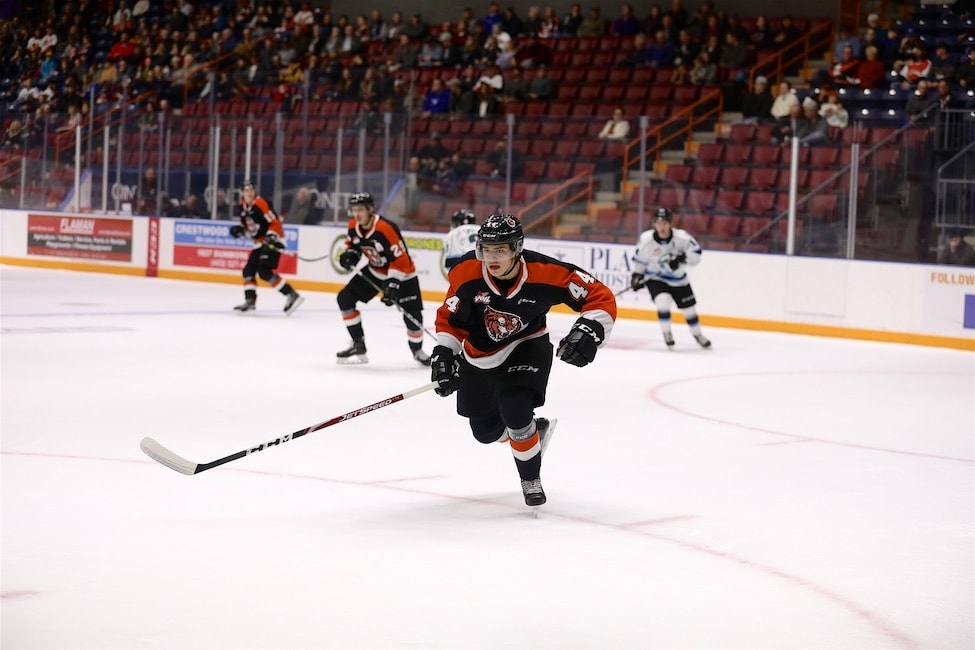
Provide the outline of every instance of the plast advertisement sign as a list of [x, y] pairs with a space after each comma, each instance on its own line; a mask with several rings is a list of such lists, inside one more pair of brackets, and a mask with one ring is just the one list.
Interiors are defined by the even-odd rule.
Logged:
[[[192, 220], [177, 220], [174, 225], [174, 240], [173, 261], [174, 265], [226, 270], [242, 270], [253, 248], [253, 241], [247, 237], [235, 238], [230, 234], [230, 229], [234, 222], [203, 222]], [[297, 227], [284, 226], [287, 248], [282, 253], [277, 270], [280, 273], [296, 274], [299, 231]]]
[[116, 219], [85, 217], [73, 217], [28, 214], [27, 253], [31, 255], [37, 255], [125, 262], [132, 262], [132, 219]]

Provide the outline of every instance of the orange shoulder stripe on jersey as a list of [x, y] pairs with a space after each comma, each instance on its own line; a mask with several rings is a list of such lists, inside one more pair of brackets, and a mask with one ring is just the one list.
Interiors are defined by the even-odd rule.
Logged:
[[448, 277], [452, 286], [459, 286], [469, 281], [481, 279], [483, 277], [482, 262], [476, 259], [472, 259], [463, 261], [455, 265], [449, 272]]
[[606, 286], [589, 273], [582, 271], [586, 275], [593, 277], [593, 282], [586, 284], [578, 274], [576, 270], [563, 265], [544, 262], [529, 262], [529, 270], [528, 283], [544, 283], [564, 287], [568, 285], [572, 276], [577, 276], [579, 285], [584, 287], [588, 292], [583, 302], [569, 303], [570, 306], [579, 306], [579, 311], [599, 309], [607, 312], [615, 320], [617, 312], [615, 296]]

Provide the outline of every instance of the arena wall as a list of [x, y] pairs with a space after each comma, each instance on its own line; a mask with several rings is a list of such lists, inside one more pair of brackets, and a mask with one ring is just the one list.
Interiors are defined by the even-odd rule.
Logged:
[[[975, 350], [975, 269], [947, 266], [793, 257], [705, 250], [701, 264], [690, 271], [703, 325]], [[232, 222], [0, 210], [0, 264], [238, 284], [248, 242], [233, 239], [228, 233]], [[342, 227], [286, 225], [289, 252], [279, 268], [299, 290], [337, 292], [349, 278], [334, 261], [345, 237]], [[575, 263], [591, 272], [617, 292], [628, 288], [632, 246], [559, 240], [528, 240], [527, 247]], [[425, 300], [441, 301], [448, 284], [442, 269], [441, 234], [407, 231], [403, 232], [416, 262]], [[657, 318], [646, 292], [624, 291], [618, 298], [621, 317], [650, 320]]]

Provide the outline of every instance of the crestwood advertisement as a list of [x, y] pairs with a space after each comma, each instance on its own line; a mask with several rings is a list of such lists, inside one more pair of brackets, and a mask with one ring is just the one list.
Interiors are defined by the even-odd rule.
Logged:
[[128, 262], [132, 262], [132, 220], [80, 217], [68, 217], [28, 214], [27, 253], [31, 255], [38, 255]]

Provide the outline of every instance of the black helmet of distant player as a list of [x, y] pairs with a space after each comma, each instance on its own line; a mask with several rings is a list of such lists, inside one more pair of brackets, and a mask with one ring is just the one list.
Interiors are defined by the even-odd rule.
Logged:
[[[349, 210], [351, 215], [362, 228], [370, 228], [373, 222], [375, 213], [375, 203], [371, 194], [367, 192], [359, 192], [352, 195], [349, 200]], [[365, 210], [356, 210], [361, 207]]]
[[349, 202], [349, 208], [359, 205], [366, 206], [372, 212], [375, 208], [375, 202], [370, 192], [358, 192], [351, 195]]
[[478, 259], [483, 259], [482, 247], [488, 245], [507, 244], [514, 254], [515, 260], [519, 258], [524, 249], [524, 234], [522, 226], [518, 219], [513, 215], [496, 213], [489, 216], [481, 226], [477, 234], [476, 255]]
[[450, 221], [452, 229], [462, 225], [476, 224], [476, 217], [473, 211], [469, 209], [462, 209], [454, 212]]
[[655, 212], [654, 217], [654, 221], [662, 219], [668, 222], [672, 223], [673, 217], [671, 210], [663, 207], [659, 207]]

